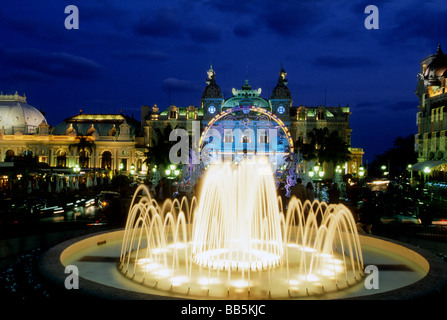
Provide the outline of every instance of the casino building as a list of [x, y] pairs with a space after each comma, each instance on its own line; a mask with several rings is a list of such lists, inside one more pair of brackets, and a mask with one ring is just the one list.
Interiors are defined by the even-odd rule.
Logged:
[[[42, 112], [27, 103], [27, 96], [16, 94], [0, 94], [0, 170], [4, 170], [17, 164], [18, 160], [28, 157], [36, 160], [40, 167], [57, 172], [72, 172], [75, 167], [81, 168], [85, 171], [106, 172], [112, 175], [120, 172], [127, 174], [131, 172], [144, 174], [148, 171], [145, 164], [147, 147], [151, 146], [155, 130], [169, 125], [173, 128], [185, 128], [191, 135], [196, 134], [202, 163], [226, 160], [238, 162], [243, 158], [261, 154], [267, 156], [276, 168], [283, 168], [293, 152], [295, 142], [300, 139], [305, 142], [314, 128], [328, 128], [329, 132], [337, 131], [344, 141], [350, 146], [351, 160], [343, 166], [344, 173], [357, 175], [362, 164], [363, 149], [351, 147], [351, 129], [349, 124], [350, 106], [312, 106], [294, 105], [289, 88], [285, 70], [281, 69], [275, 85], [267, 98], [263, 96], [261, 87], [254, 90], [246, 79], [240, 89], [233, 88], [232, 96], [225, 98], [217, 82], [216, 74], [211, 66], [207, 74], [206, 83], [199, 106], [192, 105], [183, 107], [172, 105], [163, 110], [156, 106], [141, 106], [141, 122], [123, 114], [87, 114], [82, 111], [54, 126], [48, 124]], [[325, 164], [325, 178], [332, 178], [335, 169]]]
[[[261, 88], [255, 89], [251, 87], [248, 80], [238, 89], [232, 88], [232, 96], [225, 98], [217, 82], [215, 70], [211, 67], [207, 73], [206, 85], [203, 91], [200, 106], [179, 107], [172, 105], [162, 111], [158, 106], [143, 106], [141, 116], [144, 135], [144, 145], [151, 145], [155, 129], [164, 127], [169, 124], [172, 128], [183, 128], [188, 130], [190, 134], [196, 133], [198, 127], [200, 131], [199, 147], [202, 159], [211, 162], [215, 160], [220, 161], [225, 160], [238, 161], [244, 157], [256, 154], [262, 154], [268, 156], [273, 163], [280, 167], [284, 164], [286, 159], [294, 149], [294, 143], [299, 139], [305, 142], [314, 128], [328, 128], [329, 132], [337, 131], [344, 141], [350, 146], [351, 160], [345, 164], [343, 169], [345, 173], [357, 175], [362, 164], [363, 149], [351, 147], [351, 129], [349, 123], [349, 117], [351, 113], [348, 106], [312, 106], [294, 105], [288, 83], [286, 71], [282, 68], [279, 73], [278, 79], [268, 98], [263, 97]], [[332, 177], [335, 169], [327, 167], [325, 177]]]

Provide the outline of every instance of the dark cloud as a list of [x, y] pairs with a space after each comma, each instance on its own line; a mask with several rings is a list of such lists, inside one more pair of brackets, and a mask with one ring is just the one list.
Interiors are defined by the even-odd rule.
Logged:
[[415, 98], [414, 100], [404, 101], [398, 101], [391, 103], [387, 104], [385, 107], [385, 109], [395, 111], [405, 111], [410, 110], [415, 111], [417, 107], [418, 103], [417, 99]]
[[189, 35], [190, 39], [196, 42], [203, 43], [217, 42], [222, 39], [221, 38], [221, 32], [220, 28], [219, 28], [213, 24], [208, 23], [203, 25], [190, 27], [187, 31]]
[[29, 79], [38, 79], [39, 73], [42, 77], [41, 78], [49, 80], [49, 79], [59, 77], [81, 79], [89, 79], [98, 78], [102, 72], [103, 68], [95, 62], [86, 58], [62, 52], [49, 52], [33, 49], [15, 49], [11, 50], [4, 50], [1, 62], [5, 70], [10, 70], [11, 74], [16, 75], [22, 75], [27, 72], [31, 75]]
[[196, 17], [192, 24], [187, 17], [187, 13], [181, 14], [181, 10], [174, 8], [164, 8], [159, 10], [154, 15], [142, 17], [135, 25], [134, 30], [137, 35], [158, 38], [189, 39], [196, 43], [211, 43], [221, 40], [221, 27], [209, 22], [204, 22]]
[[149, 50], [131, 50], [129, 51], [119, 52], [115, 52], [114, 51], [113, 56], [121, 58], [125, 58], [138, 59], [145, 60], [151, 62], [159, 62], [169, 60], [169, 55], [163, 52], [154, 50], [153, 51]]
[[165, 90], [184, 91], [196, 91], [203, 87], [201, 87], [188, 80], [183, 80], [171, 77], [172, 78], [167, 78], [163, 81], [162, 85]]
[[313, 66], [332, 68], [351, 68], [369, 66], [373, 66], [377, 63], [370, 58], [361, 56], [343, 56], [326, 55], [320, 56], [315, 58], [313, 62]]
[[181, 16], [176, 9], [164, 8], [159, 10], [154, 14], [147, 15], [142, 18], [135, 24], [134, 29], [137, 35], [143, 36], [175, 38], [183, 36], [183, 28]]
[[244, 23], [239, 23], [235, 25], [233, 29], [233, 33], [237, 36], [243, 38], [247, 38], [255, 34], [256, 32], [256, 28], [254, 24]]
[[296, 37], [303, 36], [313, 30], [315, 26], [320, 25], [325, 19], [326, 14], [324, 10], [321, 10], [321, 3], [318, 1], [269, 1], [264, 4], [262, 12], [259, 15], [258, 23], [264, 23], [268, 29], [279, 35], [287, 37]]
[[[259, 8], [261, 3], [265, 3], [265, 0], [261, 1], [255, 0], [248, 1], [232, 0], [224, 0], [226, 1], [218, 0], [204, 0], [202, 5], [205, 7], [211, 8], [212, 10], [216, 10], [220, 12], [228, 13], [232, 14], [243, 15], [248, 13], [252, 13]], [[270, 2], [270, 0], [266, 2]]]
[[391, 48], [408, 43], [413, 44], [422, 40], [430, 44], [436, 44], [440, 41], [445, 38], [445, 30], [447, 30], [447, 6], [434, 2], [422, 2], [418, 1], [414, 2], [409, 1], [406, 5], [395, 9], [386, 7], [390, 12], [385, 18], [381, 18], [381, 28], [384, 33], [381, 44]]
[[417, 104], [418, 104], [416, 96], [414, 100], [406, 100], [398, 101], [400, 100], [390, 102], [390, 101], [379, 100], [375, 101], [363, 101], [356, 104], [354, 110], [359, 110], [359, 111], [372, 113], [379, 112], [383, 113], [387, 112], [402, 111], [413, 111], [417, 110]]

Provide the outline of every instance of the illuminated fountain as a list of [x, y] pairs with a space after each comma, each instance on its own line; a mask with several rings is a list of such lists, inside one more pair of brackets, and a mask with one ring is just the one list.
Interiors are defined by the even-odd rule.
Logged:
[[152, 199], [146, 185], [139, 186], [132, 200], [122, 242], [119, 268], [121, 272], [134, 281], [154, 289], [162, 295], [172, 295], [190, 298], [270, 298], [277, 299], [306, 297], [340, 290], [354, 285], [363, 278], [363, 257], [355, 222], [350, 211], [343, 205], [330, 205], [316, 201], [302, 203], [293, 197], [288, 204], [286, 213], [276, 192], [273, 176], [269, 163], [265, 159], [246, 160], [239, 164], [213, 164], [207, 171], [198, 198], [168, 200], [161, 204]]

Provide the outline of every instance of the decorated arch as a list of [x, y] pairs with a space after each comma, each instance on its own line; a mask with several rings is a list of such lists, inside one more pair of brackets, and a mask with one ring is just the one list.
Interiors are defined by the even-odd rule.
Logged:
[[202, 132], [199, 143], [199, 150], [202, 156], [202, 161], [212, 162], [212, 158], [220, 158], [224, 155], [231, 156], [234, 161], [246, 156], [263, 154], [267, 156], [277, 164], [281, 166], [286, 161], [292, 157], [294, 148], [292, 138], [288, 128], [281, 119], [271, 112], [263, 108], [255, 106], [237, 106], [223, 111], [210, 120]]

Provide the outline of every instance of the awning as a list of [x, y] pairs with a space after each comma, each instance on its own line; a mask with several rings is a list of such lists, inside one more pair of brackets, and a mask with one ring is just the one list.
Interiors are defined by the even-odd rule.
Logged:
[[445, 160], [428, 160], [426, 161], [420, 162], [415, 164], [411, 166], [410, 170], [415, 171], [422, 171], [422, 173], [427, 166], [430, 169], [443, 164], [447, 164], [447, 161]]

